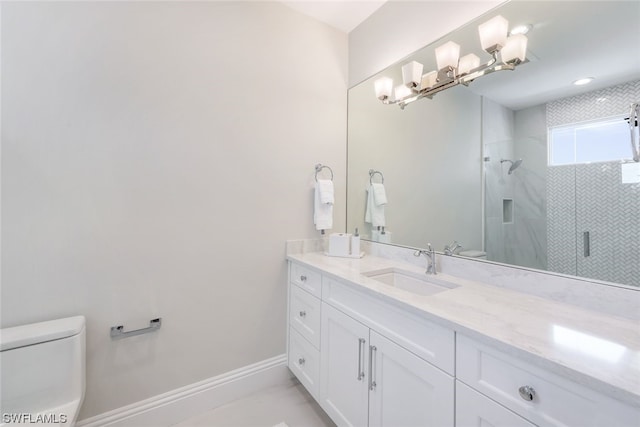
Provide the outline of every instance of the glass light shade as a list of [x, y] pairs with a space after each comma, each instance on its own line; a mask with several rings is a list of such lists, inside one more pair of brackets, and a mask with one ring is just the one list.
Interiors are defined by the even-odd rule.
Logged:
[[437, 78], [437, 72], [435, 71], [431, 71], [431, 72], [424, 74], [421, 79], [421, 83], [420, 88], [421, 90], [429, 88], [435, 85]]
[[526, 36], [522, 34], [517, 34], [519, 35], [514, 35], [508, 38], [506, 43], [501, 52], [501, 58], [503, 62], [508, 63], [519, 63], [524, 62], [526, 58], [526, 54], [527, 42], [528, 40]]
[[408, 96], [412, 94], [413, 93], [411, 89], [404, 85], [399, 85], [397, 86], [396, 86], [394, 91], [395, 93], [395, 100], [399, 100]]
[[480, 64], [480, 59], [477, 55], [473, 54], [468, 54], [459, 59], [458, 74], [461, 75], [467, 73], [471, 70], [479, 66]]
[[484, 50], [490, 53], [496, 50], [500, 50], [506, 44], [508, 31], [508, 21], [500, 15], [497, 16], [478, 26], [481, 45]]
[[377, 98], [382, 100], [387, 98], [391, 96], [392, 89], [393, 85], [393, 80], [387, 77], [383, 77], [377, 80], [376, 80], [374, 84], [376, 96]]
[[438, 70], [441, 70], [448, 67], [456, 68], [458, 66], [458, 62], [460, 50], [460, 45], [457, 44], [451, 41], [450, 41], [435, 49], [436, 60], [437, 64]]
[[404, 65], [402, 68], [403, 83], [408, 87], [412, 88], [414, 87], [418, 87], [421, 81], [421, 77], [423, 69], [423, 64], [413, 61]]

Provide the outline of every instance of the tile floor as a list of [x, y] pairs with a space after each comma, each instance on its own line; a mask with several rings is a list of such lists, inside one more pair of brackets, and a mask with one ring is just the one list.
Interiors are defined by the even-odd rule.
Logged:
[[289, 427], [335, 427], [335, 425], [299, 382], [293, 382], [289, 385], [268, 388], [248, 397], [240, 399], [209, 411], [195, 416], [176, 425], [173, 427], [272, 427], [284, 422]]

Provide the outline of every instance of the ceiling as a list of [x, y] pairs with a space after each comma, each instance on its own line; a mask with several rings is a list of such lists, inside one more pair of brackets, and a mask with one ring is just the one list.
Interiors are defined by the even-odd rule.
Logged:
[[351, 0], [347, 1], [333, 0], [286, 0], [288, 1], [280, 1], [287, 6], [299, 12], [323, 22], [344, 32], [348, 33], [356, 27], [384, 4], [388, 0]]

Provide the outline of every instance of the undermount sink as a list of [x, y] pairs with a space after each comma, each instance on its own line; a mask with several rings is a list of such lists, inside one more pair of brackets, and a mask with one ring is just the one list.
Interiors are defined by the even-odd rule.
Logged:
[[437, 276], [430, 276], [424, 273], [420, 273], [394, 268], [387, 268], [361, 273], [365, 276], [389, 286], [404, 290], [416, 294], [426, 296], [432, 295], [458, 287], [458, 285], [445, 281], [437, 279]]

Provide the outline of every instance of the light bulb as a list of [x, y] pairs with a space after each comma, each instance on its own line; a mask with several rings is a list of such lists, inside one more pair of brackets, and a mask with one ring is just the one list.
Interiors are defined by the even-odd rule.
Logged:
[[432, 71], [428, 73], [427, 73], [422, 76], [421, 81], [420, 89], [422, 90], [430, 88], [436, 84], [437, 77], [437, 73], [436, 71]]
[[458, 62], [460, 50], [460, 45], [457, 44], [451, 41], [450, 41], [435, 49], [436, 61], [438, 70], [444, 69], [448, 67], [455, 68], [458, 66]]
[[526, 52], [527, 44], [528, 40], [526, 36], [522, 34], [518, 34], [512, 36], [508, 38], [505, 45], [500, 52], [501, 54], [502, 61], [506, 63], [513, 63], [518, 64], [524, 62], [526, 58]]
[[393, 80], [387, 77], [383, 77], [377, 80], [376, 80], [374, 84], [376, 96], [378, 99], [383, 100], [388, 99], [391, 95], [393, 84]]
[[500, 15], [496, 16], [478, 27], [481, 45], [484, 50], [490, 53], [500, 50], [506, 44], [508, 31], [508, 21]]
[[411, 61], [410, 63], [405, 64], [402, 68], [403, 83], [410, 88], [414, 88], [419, 86], [420, 84], [423, 67], [422, 64], [415, 61]]
[[479, 66], [480, 64], [480, 59], [477, 55], [473, 54], [468, 54], [460, 58], [458, 68], [458, 75], [466, 74], [471, 70]]
[[395, 95], [395, 101], [400, 100], [412, 94], [413, 93], [411, 89], [404, 85], [399, 85], [394, 88]]

